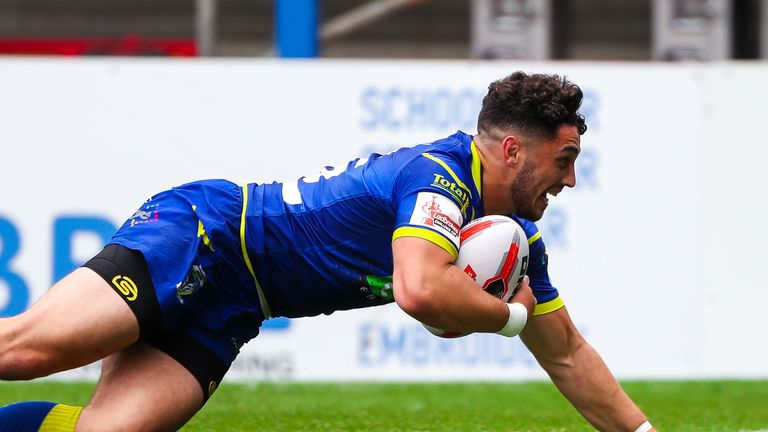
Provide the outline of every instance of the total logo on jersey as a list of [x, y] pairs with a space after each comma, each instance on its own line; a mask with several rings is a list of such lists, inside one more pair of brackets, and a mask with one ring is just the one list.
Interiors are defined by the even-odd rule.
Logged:
[[434, 174], [434, 179], [432, 185], [440, 188], [451, 194], [458, 202], [461, 206], [462, 213], [466, 210], [469, 205], [469, 198], [470, 192], [459, 185], [455, 182], [453, 182], [439, 174]]

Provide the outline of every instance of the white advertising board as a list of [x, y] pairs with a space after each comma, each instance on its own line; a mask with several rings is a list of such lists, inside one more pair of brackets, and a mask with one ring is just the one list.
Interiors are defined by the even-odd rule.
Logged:
[[[621, 378], [768, 377], [768, 345], [763, 335], [768, 319], [760, 311], [768, 298], [762, 264], [768, 232], [763, 221], [768, 205], [762, 197], [763, 161], [768, 159], [768, 129], [761, 128], [761, 101], [768, 100], [767, 65], [722, 64], [686, 65], [583, 63], [430, 62], [114, 59], [8, 59], [0, 62], [0, 316], [17, 314], [46, 291], [53, 281], [95, 253], [113, 230], [151, 194], [184, 182], [204, 178], [225, 178], [238, 182], [288, 180], [355, 157], [441, 138], [459, 129], [473, 134], [480, 101], [490, 82], [515, 70], [564, 74], [583, 88], [588, 126], [577, 167], [577, 187], [557, 197], [540, 224], [550, 257], [550, 273], [578, 327]], [[317, 317], [272, 323], [244, 349], [228, 379], [351, 380], [503, 380], [546, 378], [521, 342], [487, 334], [446, 341], [430, 335], [394, 305]], [[95, 368], [58, 375], [63, 378], [93, 377]]]

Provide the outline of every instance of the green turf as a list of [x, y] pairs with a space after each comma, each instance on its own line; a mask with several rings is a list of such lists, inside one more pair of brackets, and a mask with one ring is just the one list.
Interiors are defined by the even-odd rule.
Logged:
[[[549, 383], [499, 384], [226, 384], [219, 389], [209, 403], [183, 430], [188, 431], [585, 431], [592, 430]], [[747, 431], [768, 430], [768, 381], [719, 381], [685, 382], [666, 381], [662, 382], [626, 382], [623, 386], [662, 431]], [[22, 400], [39, 399], [58, 401], [71, 404], [84, 404], [94, 384], [41, 382], [0, 384], [0, 405]]]

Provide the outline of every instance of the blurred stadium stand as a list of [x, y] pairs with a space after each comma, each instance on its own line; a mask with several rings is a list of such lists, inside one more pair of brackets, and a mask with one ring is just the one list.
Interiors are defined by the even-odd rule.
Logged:
[[[339, 19], [368, 4], [388, 2], [382, 0], [318, 0], [321, 31], [327, 36], [320, 41], [319, 56], [337, 58], [400, 58], [459, 59], [474, 57], [487, 58], [540, 58], [587, 60], [623, 60], [757, 58], [768, 55], [768, 36], [760, 30], [768, 14], [762, 6], [767, 0], [402, 0], [387, 13], [380, 13], [377, 19], [330, 34], [329, 23], [340, 24]], [[65, 2], [54, 0], [0, 0], [0, 40], [80, 41], [93, 39], [119, 41], [125, 38], [152, 46], [170, 41], [187, 41], [196, 44], [200, 55], [247, 57], [275, 55], [275, 5], [273, 0], [134, 0], [129, 2], [110, 0], [73, 0]], [[536, 53], [522, 53], [516, 48], [542, 42], [521, 37], [506, 40], [510, 46], [490, 50], [478, 46], [481, 32], [488, 30], [492, 24], [472, 22], [483, 2], [497, 13], [513, 13], [517, 9], [530, 11], [543, 6], [549, 7], [549, 19], [534, 21], [533, 26], [543, 26], [551, 42]], [[686, 11], [700, 14], [700, 19], [677, 20], [677, 26], [671, 21]], [[168, 55], [148, 48], [119, 54]], [[542, 18], [534, 13], [528, 16]]]

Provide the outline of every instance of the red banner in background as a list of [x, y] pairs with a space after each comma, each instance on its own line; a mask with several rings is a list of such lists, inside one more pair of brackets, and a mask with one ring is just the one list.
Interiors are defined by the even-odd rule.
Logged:
[[157, 56], [190, 57], [197, 56], [197, 47], [195, 41], [190, 39], [166, 39], [146, 38], [135, 35], [127, 35], [119, 38], [102, 38], [72, 39], [50, 38], [0, 38], [0, 55], [34, 55], [97, 56], [101, 55], [118, 56]]

